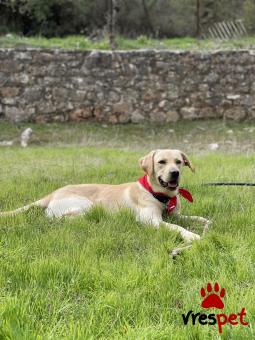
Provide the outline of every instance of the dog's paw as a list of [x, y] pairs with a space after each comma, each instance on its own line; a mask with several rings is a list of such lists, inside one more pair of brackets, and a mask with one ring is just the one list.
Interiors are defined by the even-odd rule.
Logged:
[[196, 240], [200, 240], [201, 237], [199, 235], [186, 230], [182, 232], [181, 235], [186, 242], [191, 242]]
[[202, 223], [206, 225], [208, 225], [212, 222], [211, 221], [203, 217], [197, 217], [197, 220]]
[[211, 220], [206, 219], [205, 224], [206, 225], [208, 226], [212, 224], [214, 222]]

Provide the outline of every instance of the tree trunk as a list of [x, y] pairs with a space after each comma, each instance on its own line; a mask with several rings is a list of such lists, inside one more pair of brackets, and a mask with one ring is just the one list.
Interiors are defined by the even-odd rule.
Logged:
[[144, 13], [144, 21], [146, 28], [145, 26], [145, 30], [149, 30], [152, 34], [154, 37], [154, 30], [153, 26], [151, 22], [149, 10], [146, 3], [146, 0], [142, 0], [142, 4]]
[[215, 5], [214, 0], [202, 0], [200, 3], [202, 8], [200, 20], [202, 27], [206, 27], [206, 28], [214, 23], [215, 17], [214, 8], [215, 10], [214, 5]]
[[118, 0], [110, 0], [110, 4], [108, 20], [109, 39], [110, 48], [113, 50], [117, 48], [116, 37], [116, 21], [117, 13], [119, 10], [118, 4]]
[[196, 0], [196, 33], [197, 37], [200, 37], [201, 35], [200, 19], [200, 15], [201, 15], [200, 11], [200, 7], [201, 3], [199, 2], [202, 0]]

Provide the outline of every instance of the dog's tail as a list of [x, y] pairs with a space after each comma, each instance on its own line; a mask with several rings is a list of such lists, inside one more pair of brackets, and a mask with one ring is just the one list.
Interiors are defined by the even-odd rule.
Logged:
[[45, 208], [48, 206], [50, 200], [50, 196], [49, 196], [44, 197], [44, 198], [34, 202], [30, 204], [16, 209], [11, 211], [1, 212], [0, 213], [0, 217], [3, 216], [12, 216], [23, 212], [28, 210], [32, 207], [36, 207], [34, 206]]

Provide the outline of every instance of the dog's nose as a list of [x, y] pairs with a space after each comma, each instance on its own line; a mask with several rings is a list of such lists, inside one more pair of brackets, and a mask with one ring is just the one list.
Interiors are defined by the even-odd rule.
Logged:
[[176, 179], [174, 180], [178, 179], [179, 175], [179, 171], [171, 171], [170, 174], [172, 179]]

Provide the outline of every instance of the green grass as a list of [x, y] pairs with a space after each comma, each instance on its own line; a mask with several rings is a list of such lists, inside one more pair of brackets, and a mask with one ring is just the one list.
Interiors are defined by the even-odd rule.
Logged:
[[[211, 40], [209, 39], [201, 40], [189, 37], [182, 38], [162, 39], [153, 39], [145, 36], [141, 36], [135, 39], [131, 39], [117, 35], [116, 41], [119, 49], [125, 50], [150, 48], [157, 49], [167, 49], [174, 50], [178, 49], [185, 50], [199, 50], [222, 49], [230, 49], [255, 48], [255, 36], [243, 37], [239, 39], [231, 39], [227, 41]], [[38, 36], [39, 37], [24, 37], [13, 34], [11, 34], [0, 37], [0, 47], [4, 48], [17, 47], [30, 47], [51, 48], [74, 49], [88, 50], [93, 49], [106, 50], [110, 49], [108, 38], [104, 38], [96, 41], [91, 41], [88, 37], [82, 36], [70, 36], [63, 38], [46, 38]]]
[[197, 153], [201, 153], [208, 152], [208, 147], [210, 143], [218, 143], [220, 151], [224, 152], [237, 153], [243, 152], [245, 153], [254, 151], [255, 145], [254, 133], [255, 131], [255, 125], [253, 121], [239, 122], [216, 120], [205, 121], [201, 120], [199, 121], [182, 121], [175, 123], [168, 123], [163, 125], [151, 124], [138, 124], [112, 125], [91, 123], [45, 124], [23, 124], [11, 125], [0, 120], [0, 142], [6, 140], [13, 140], [15, 145], [19, 145], [19, 137], [22, 130], [29, 126], [33, 129], [34, 133], [31, 141], [32, 145], [43, 146], [66, 146], [71, 145], [86, 146], [109, 147], [113, 148], [148, 150], [158, 148], [167, 148], [172, 147], [184, 149], [188, 152]]
[[[210, 188], [200, 185], [206, 181], [229, 180], [254, 181], [255, 154], [223, 149], [216, 152], [196, 152], [192, 149], [191, 157], [197, 169], [196, 176], [185, 168], [182, 185], [192, 192], [195, 200], [193, 204], [183, 202], [183, 211], [187, 214], [197, 214], [214, 220], [211, 229], [202, 241], [197, 243], [173, 262], [167, 252], [183, 243], [177, 233], [168, 231], [163, 228], [158, 231], [137, 223], [129, 210], [112, 215], [97, 207], [85, 216], [72, 219], [48, 220], [39, 208], [13, 217], [0, 218], [0, 339], [177, 339], [220, 339], [216, 326], [183, 326], [181, 314], [192, 310], [197, 313], [201, 310], [200, 288], [210, 282], [217, 282], [226, 289], [224, 313], [238, 313], [245, 306], [247, 313], [246, 320], [251, 323], [251, 327], [237, 326], [224, 326], [222, 339], [254, 339], [255, 301], [254, 281], [255, 273], [255, 233], [254, 188]], [[36, 132], [33, 143], [26, 150], [18, 147], [0, 147], [0, 210], [11, 209], [32, 201], [67, 183], [118, 183], [136, 180], [142, 173], [137, 164], [137, 160], [152, 147], [158, 146], [162, 139], [165, 147], [169, 126], [156, 129], [151, 126], [121, 126], [104, 128], [93, 124], [74, 125], [33, 126]], [[201, 127], [213, 130], [207, 134], [201, 130], [204, 144], [211, 142], [210, 137], [223, 137], [230, 127], [216, 123], [201, 123]], [[169, 146], [176, 147], [175, 138], [186, 152], [185, 143], [180, 141], [189, 130], [193, 131], [198, 123], [177, 124], [174, 138], [169, 135]], [[22, 127], [11, 126], [7, 123], [0, 125], [0, 137], [15, 137]], [[125, 140], [132, 130], [141, 132], [144, 144], [135, 147], [131, 142], [127, 145]], [[240, 142], [246, 143], [244, 136], [247, 127], [244, 123], [239, 126], [232, 123], [231, 127]], [[189, 227], [196, 232], [203, 231], [199, 225], [194, 224]], [[147, 131], [157, 131], [153, 142]], [[84, 134], [89, 142], [79, 143]], [[191, 142], [197, 138], [197, 134], [192, 133]], [[120, 146], [114, 142], [119, 136]], [[99, 143], [104, 140], [104, 147]]]

